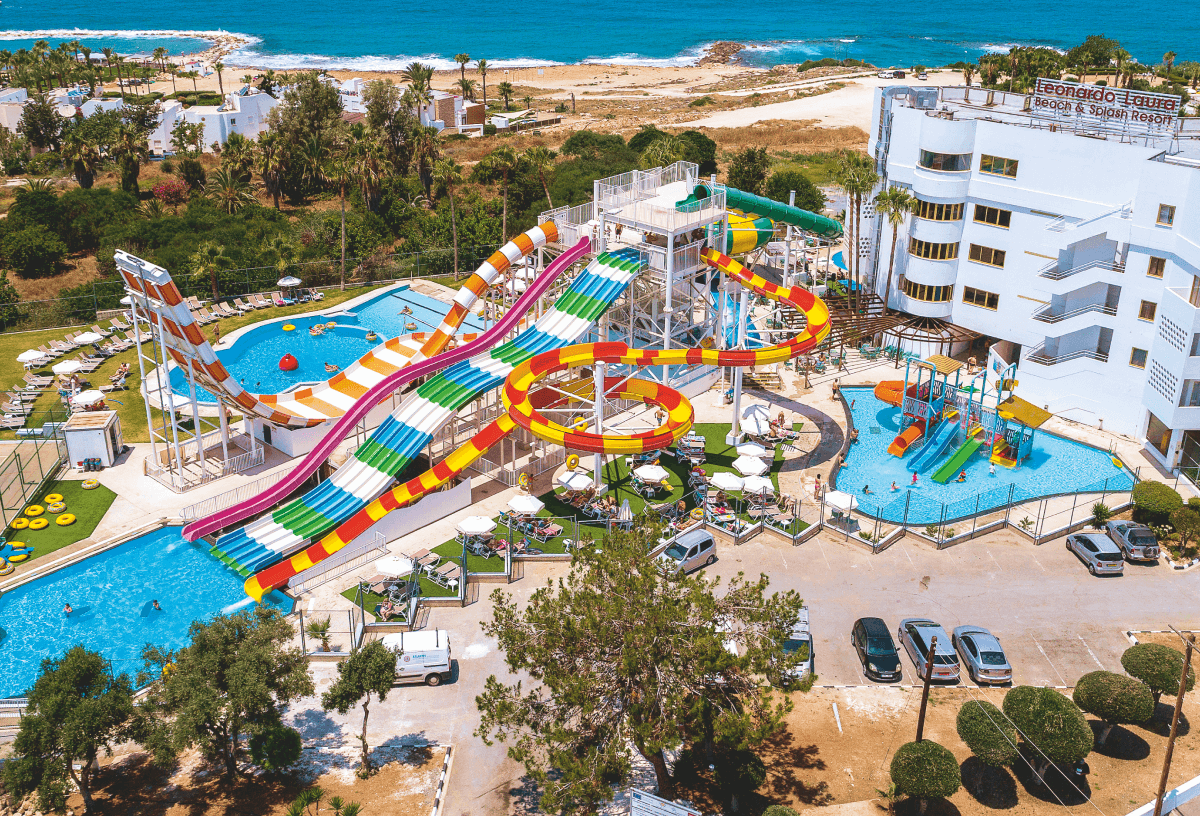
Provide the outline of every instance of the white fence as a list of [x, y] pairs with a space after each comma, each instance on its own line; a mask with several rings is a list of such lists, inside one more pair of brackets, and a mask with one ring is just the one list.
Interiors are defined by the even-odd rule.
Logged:
[[289, 581], [289, 587], [294, 595], [300, 595], [361, 566], [369, 561], [385, 556], [389, 552], [385, 538], [381, 533], [377, 532], [372, 536], [362, 536], [330, 557], [307, 569], [302, 571]]
[[235, 505], [257, 495], [280, 481], [291, 472], [287, 469], [281, 469], [275, 473], [221, 494], [183, 508], [177, 516], [185, 521], [190, 521], [206, 517]]

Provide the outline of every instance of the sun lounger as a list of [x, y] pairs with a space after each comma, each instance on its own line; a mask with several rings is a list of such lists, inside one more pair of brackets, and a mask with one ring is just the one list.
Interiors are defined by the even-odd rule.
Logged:
[[38, 398], [39, 394], [28, 392], [23, 392], [17, 389], [14, 389], [7, 392], [5, 396], [9, 401], [16, 402], [34, 402]]
[[49, 349], [43, 344], [36, 349], [50, 359], [54, 359], [62, 356], [64, 352], [52, 349]]
[[281, 306], [293, 304], [294, 300], [283, 297], [281, 292], [277, 291], [271, 295], [276, 306]]
[[30, 372], [26, 372], [23, 378], [27, 385], [36, 388], [48, 388], [53, 382], [53, 377], [49, 376], [41, 376], [35, 375]]
[[102, 328], [98, 324], [92, 326], [91, 329], [94, 332], [103, 336], [104, 337], [108, 337], [112, 333], [111, 330], [107, 330]]
[[441, 556], [426, 549], [422, 549], [409, 556], [418, 569], [430, 573], [440, 565], [441, 561]]
[[449, 589], [457, 589], [461, 573], [461, 569], [458, 564], [451, 562], [446, 562], [432, 572], [429, 576], [430, 580], [442, 587]]
[[33, 411], [33, 406], [22, 403], [14, 403], [6, 401], [0, 404], [0, 408], [2, 408], [5, 414], [14, 415], [27, 415]]
[[324, 296], [323, 292], [310, 288], [308, 290], [311, 300], [323, 300]]
[[81, 363], [82, 367], [80, 370], [85, 373], [91, 373], [98, 369], [102, 363], [103, 360], [89, 359], [80, 354], [79, 359]]
[[260, 308], [265, 308], [274, 306], [275, 304], [265, 298], [260, 294], [256, 294], [248, 296], [248, 300], [256, 306]]
[[195, 296], [190, 296], [185, 301], [189, 309], [196, 310], [203, 307], [203, 303]]
[[106, 385], [102, 385], [97, 389], [104, 393], [108, 393], [115, 390], [126, 390], [127, 388], [125, 377], [121, 377], [115, 382]]
[[62, 353], [66, 353], [72, 351], [76, 348], [76, 345], [56, 340], [50, 340], [49, 345], [54, 349]]
[[111, 320], [111, 325], [115, 328], [122, 331], [126, 331], [132, 328], [130, 325], [125, 323], [122, 319], [118, 317]]
[[251, 311], [255, 308], [245, 303], [239, 298], [235, 298], [233, 302], [235, 306], [239, 311], [243, 313]]
[[[20, 429], [24, 427], [26, 420], [24, 417], [16, 416], [6, 416], [0, 419], [0, 429], [11, 430]], [[25, 434], [29, 435], [33, 434]]]

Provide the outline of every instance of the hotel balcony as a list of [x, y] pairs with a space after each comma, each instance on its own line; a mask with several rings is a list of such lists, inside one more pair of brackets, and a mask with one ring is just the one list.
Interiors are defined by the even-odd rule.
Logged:
[[1044, 343], [1030, 352], [1025, 358], [1028, 362], [1043, 366], [1055, 366], [1079, 360], [1107, 363], [1112, 342], [1113, 330], [1107, 327], [1091, 326], [1054, 338], [1047, 337]]
[[[1050, 303], [1035, 311], [1031, 316], [1038, 322], [1060, 326], [1059, 331], [1065, 334], [1074, 329], [1083, 329], [1096, 323], [1097, 318], [1111, 317], [1116, 315], [1122, 287], [1104, 282], [1095, 281], [1067, 293], [1053, 295]], [[1073, 320], [1077, 322], [1072, 326], [1067, 323]]]

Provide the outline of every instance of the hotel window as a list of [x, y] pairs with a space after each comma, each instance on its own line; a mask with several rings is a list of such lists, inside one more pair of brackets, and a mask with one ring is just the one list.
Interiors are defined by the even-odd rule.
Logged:
[[1142, 300], [1140, 306], [1138, 318], [1147, 321], [1153, 321], [1155, 318], [1157, 305], [1153, 302]]
[[1148, 353], [1146, 349], [1132, 348], [1129, 364], [1130, 366], [1143, 369], [1146, 367]]
[[939, 153], [921, 149], [919, 163], [921, 167], [940, 172], [965, 172], [971, 169], [973, 154], [955, 154]]
[[1166, 259], [1159, 257], [1151, 257], [1149, 261], [1147, 276], [1162, 279], [1164, 276]]
[[1174, 220], [1176, 207], [1172, 205], [1160, 204], [1157, 219], [1157, 224], [1167, 226], [1172, 226]]
[[944, 204], [925, 201], [918, 199], [916, 217], [927, 220], [948, 222], [962, 220], [964, 204], [960, 203], [954, 204]]
[[974, 209], [974, 222], [1001, 227], [1006, 229], [1010, 227], [1011, 217], [1011, 211], [1001, 209], [977, 204]]
[[910, 237], [909, 248], [909, 254], [915, 257], [933, 260], [955, 260], [958, 256], [958, 243], [934, 243]]
[[992, 156], [984, 154], [981, 157], [980, 172], [988, 174], [999, 175], [1015, 178], [1017, 174], [1018, 160]]
[[998, 309], [998, 302], [999, 298], [998, 294], [989, 292], [966, 286], [963, 290], [962, 302], [983, 308], [994, 310]]
[[1200, 308], [1200, 277], [1193, 277], [1193, 279], [1189, 295], [1189, 303], [1195, 307]]
[[905, 279], [903, 283], [904, 293], [910, 298], [921, 301], [930, 302], [947, 302], [952, 298], [953, 285], [946, 285], [940, 286], [921, 284]]
[[1181, 407], [1200, 407], [1200, 381], [1194, 380], [1184, 380], [1182, 392], [1179, 405]]
[[1190, 356], [1200, 356], [1200, 333], [1193, 334], [1190, 351]]
[[969, 259], [975, 262], [998, 267], [1003, 267], [1005, 262], [1005, 251], [977, 245], [971, 244], [969, 250]]

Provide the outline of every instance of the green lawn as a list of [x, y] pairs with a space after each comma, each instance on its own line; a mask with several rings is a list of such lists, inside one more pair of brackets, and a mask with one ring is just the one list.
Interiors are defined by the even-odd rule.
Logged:
[[22, 542], [35, 548], [29, 560], [38, 559], [90, 536], [117, 496], [114, 492], [102, 485], [92, 490], [83, 490], [81, 480], [65, 480], [52, 483], [29, 502], [46, 507], [45, 496], [49, 494], [61, 494], [66, 505], [65, 512], [75, 515], [77, 520], [69, 526], [60, 526], [55, 522], [56, 516], [46, 513], [42, 516], [50, 522], [48, 526], [40, 530], [21, 529], [16, 531], [10, 527], [3, 533], [8, 542]]

